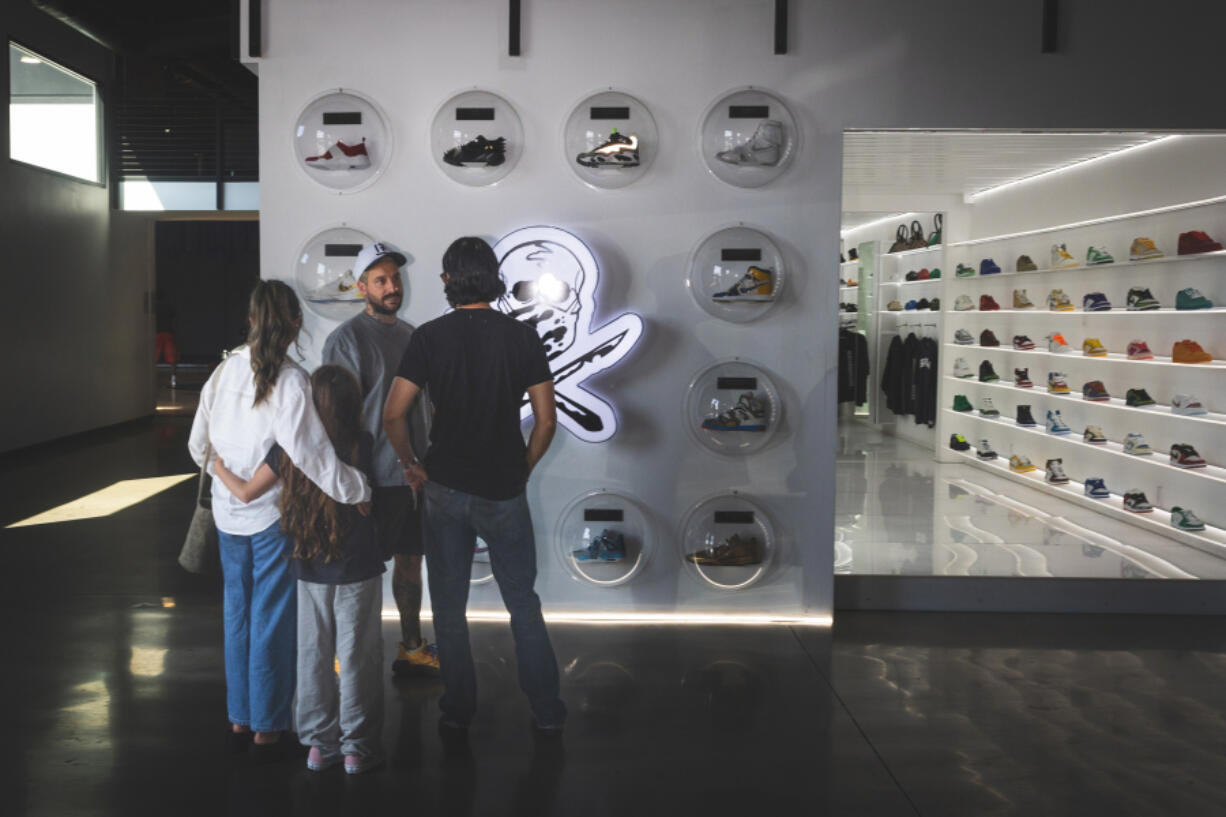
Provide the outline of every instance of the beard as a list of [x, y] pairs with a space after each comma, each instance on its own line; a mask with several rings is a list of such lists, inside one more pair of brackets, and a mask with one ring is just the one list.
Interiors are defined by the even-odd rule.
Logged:
[[[382, 315], [396, 315], [402, 303], [402, 296], [398, 295], [389, 295], [380, 300], [367, 296], [366, 301], [373, 311]], [[388, 301], [395, 301], [395, 306], [389, 306]]]

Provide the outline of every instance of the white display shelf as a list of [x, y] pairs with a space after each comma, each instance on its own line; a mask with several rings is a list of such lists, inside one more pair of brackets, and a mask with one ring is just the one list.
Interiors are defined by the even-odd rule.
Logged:
[[943, 250], [945, 245], [941, 244], [937, 244], [932, 246], [918, 249], [895, 252], [896, 253], [883, 253], [884, 257], [900, 259]]
[[1022, 314], [1052, 316], [1107, 316], [1118, 317], [1123, 315], [1132, 316], [1141, 316], [1168, 315], [1176, 313], [1182, 316], [1226, 314], [1226, 307], [1216, 307], [1205, 309], [1197, 309], [1179, 310], [1172, 307], [1163, 307], [1158, 309], [1144, 310], [1129, 310], [1123, 307], [1114, 307], [1110, 310], [1086, 311], [1077, 309], [1069, 311], [1054, 311], [1037, 307], [1028, 309], [1002, 308], [998, 310], [949, 310], [954, 313], [964, 314], [978, 312], [1008, 314]]
[[918, 309], [904, 310], [892, 310], [885, 309], [878, 310], [878, 314], [890, 314], [907, 316], [912, 315], [916, 315], [937, 316], [941, 314], [940, 310]]
[[1219, 557], [1226, 557], [1226, 530], [1210, 525], [1202, 532], [1181, 531], [1171, 526], [1169, 511], [1156, 507], [1151, 513], [1137, 514], [1123, 509], [1121, 494], [1112, 493], [1110, 499], [1094, 499], [1084, 495], [1084, 484], [1074, 480], [1059, 485], [1046, 483], [1044, 470], [1037, 465], [1034, 471], [1023, 473], [1013, 472], [1008, 465], [1008, 459], [1004, 457], [986, 461], [979, 460], [971, 451], [950, 451], [953, 454], [988, 471], [1084, 507], [1090, 508], [1107, 516], [1123, 520], [1149, 532], [1166, 537]]
[[[1057, 353], [1038, 348], [1031, 350], [1016, 349], [1005, 345], [998, 347], [985, 347], [977, 344], [965, 345], [947, 342], [945, 346], [960, 349], [975, 349], [987, 351], [1005, 352], [1029, 356], [1039, 356], [1069, 360], [1073, 359], [1144, 366], [1173, 367], [1189, 370], [1226, 370], [1226, 360], [1216, 359], [1206, 363], [1176, 363], [1170, 356], [1157, 356], [1152, 360], [1129, 360], [1126, 354], [1116, 353], [1109, 353], [1105, 356], [1088, 356], [1078, 352]], [[1041, 337], [1036, 343], [1044, 342]]]
[[1056, 268], [1046, 268], [1029, 271], [1006, 271], [984, 275], [977, 272], [974, 276], [955, 277], [956, 280], [968, 281], [1016, 276], [1030, 276], [1049, 273], [1060, 273], [1099, 270], [1097, 269], [1160, 265], [1172, 263], [1183, 263], [1205, 259], [1226, 261], [1226, 250], [1213, 252], [1179, 256], [1167, 256], [1137, 261], [1118, 261], [1106, 264], [1088, 265], [1083, 264], [1072, 267]]
[[1048, 433], [1043, 423], [1045, 418], [1036, 416], [1036, 422], [1041, 424], [1033, 427], [1017, 425], [1016, 419], [1004, 416], [993, 418], [980, 415], [977, 409], [969, 412], [960, 412], [947, 408], [943, 410], [958, 416], [967, 417], [983, 422], [1011, 428], [1020, 432], [1062, 442], [1075, 446], [1105, 452], [1132, 461], [1136, 461], [1157, 467], [1223, 483], [1226, 483], [1226, 469], [1210, 465], [1201, 468], [1191, 469], [1180, 468], [1169, 463], [1169, 452], [1156, 450], [1152, 455], [1135, 455], [1126, 453], [1121, 443], [1109, 440], [1104, 444], [1093, 444], [1084, 442], [1082, 435], [1084, 431], [1073, 430], [1067, 436]]
[[913, 281], [882, 281], [880, 286], [907, 286], [940, 283], [945, 279], [941, 278], [938, 278], [936, 279], [928, 279]]
[[1024, 388], [1008, 383], [1003, 375], [1001, 381], [986, 383], [981, 382], [975, 377], [962, 379], [946, 374], [945, 379], [961, 384], [970, 383], [977, 385], [1007, 390], [1024, 395], [1038, 394], [1054, 398], [1076, 400], [1081, 404], [1100, 408], [1159, 415], [1180, 420], [1226, 425], [1226, 414], [1212, 413], [1204, 415], [1189, 415], [1175, 414], [1169, 406], [1158, 405], [1145, 407], [1128, 406], [1123, 398], [1113, 397], [1107, 401], [1095, 401], [1085, 400], [1078, 394], [1055, 394], [1047, 391], [1044, 383], [1037, 382], [1032, 388]]

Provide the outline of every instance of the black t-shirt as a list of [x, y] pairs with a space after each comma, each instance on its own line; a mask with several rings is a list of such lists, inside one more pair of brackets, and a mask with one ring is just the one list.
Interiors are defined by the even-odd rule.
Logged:
[[[330, 561], [325, 561], [324, 556], [319, 554], [309, 559], [295, 558], [290, 559], [290, 570], [296, 579], [312, 583], [336, 585], [365, 581], [385, 572], [383, 556], [377, 542], [373, 513], [363, 516], [354, 505], [343, 505], [339, 507], [343, 536], [339, 547], [340, 555]], [[359, 444], [358, 468], [371, 480], [373, 469], [373, 437], [364, 431]], [[279, 444], [274, 444], [264, 461], [279, 477], [285, 455]]]
[[422, 388], [427, 388], [435, 411], [425, 466], [431, 480], [452, 489], [492, 500], [507, 500], [519, 495], [525, 488], [527, 471], [520, 413], [527, 388], [553, 379], [544, 347], [534, 328], [492, 309], [458, 309], [419, 327], [410, 339], [397, 374]]

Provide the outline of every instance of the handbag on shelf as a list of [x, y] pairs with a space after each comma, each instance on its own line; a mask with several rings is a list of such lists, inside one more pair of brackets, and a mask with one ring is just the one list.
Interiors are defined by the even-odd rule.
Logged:
[[896, 230], [896, 239], [888, 251], [890, 253], [900, 252], [908, 249], [909, 237], [907, 226], [901, 223]]
[[939, 213], [934, 214], [934, 230], [927, 240], [927, 246], [931, 247], [942, 243], [943, 219], [943, 215]]
[[210, 572], [219, 562], [219, 545], [218, 534], [211, 507], [211, 479], [207, 472], [207, 466], [211, 458], [211, 445], [206, 445], [204, 460], [198, 480], [198, 485], [194, 512], [178, 559], [179, 565], [189, 572], [199, 574]]
[[927, 248], [928, 244], [924, 234], [922, 223], [917, 220], [912, 220], [910, 228], [910, 233], [906, 249], [911, 250]]

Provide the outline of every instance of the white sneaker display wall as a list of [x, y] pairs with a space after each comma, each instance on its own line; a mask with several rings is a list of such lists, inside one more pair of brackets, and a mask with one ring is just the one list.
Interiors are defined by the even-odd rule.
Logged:
[[316, 96], [303, 109], [293, 127], [292, 147], [294, 163], [316, 184], [338, 193], [355, 193], [371, 185], [380, 177], [393, 156], [393, 133], [385, 115], [372, 98], [351, 89], [336, 89]]

